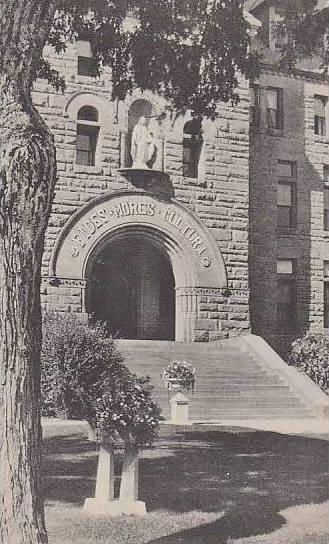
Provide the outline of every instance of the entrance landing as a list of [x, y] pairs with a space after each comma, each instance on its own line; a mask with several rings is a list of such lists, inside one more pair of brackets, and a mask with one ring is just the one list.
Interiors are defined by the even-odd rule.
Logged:
[[196, 422], [219, 422], [229, 420], [274, 420], [322, 417], [328, 409], [328, 398], [306, 377], [284, 363], [276, 353], [260, 338], [253, 335], [247, 335], [238, 338], [208, 343], [185, 343], [165, 341], [119, 340], [118, 347], [123, 352], [127, 366], [138, 375], [150, 375], [154, 387], [153, 396], [161, 408], [165, 417], [169, 420], [169, 394], [161, 377], [162, 370], [174, 360], [190, 362], [196, 369], [196, 384], [194, 393], [190, 395], [190, 420]]

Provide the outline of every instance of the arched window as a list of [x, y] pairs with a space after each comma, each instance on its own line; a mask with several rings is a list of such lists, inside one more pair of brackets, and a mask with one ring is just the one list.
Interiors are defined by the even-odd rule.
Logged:
[[202, 130], [201, 121], [197, 119], [194, 119], [187, 122], [184, 127], [183, 142], [183, 174], [185, 177], [196, 178], [198, 177], [199, 163], [202, 147], [203, 142], [202, 135]]
[[92, 106], [84, 106], [79, 109], [77, 116], [78, 120], [99, 122], [98, 121], [98, 112], [96, 108]]
[[125, 166], [129, 167], [132, 165], [131, 148], [131, 142], [132, 132], [135, 126], [138, 122], [141, 117], [145, 117], [146, 121], [146, 126], [149, 127], [150, 122], [151, 118], [155, 118], [157, 114], [153, 105], [150, 101], [143, 99], [136, 99], [131, 105], [128, 112], [128, 130], [126, 140], [125, 162]]
[[98, 119], [99, 120], [98, 110], [91, 106], [84, 106], [79, 109], [77, 116], [78, 121], [77, 126], [76, 153], [76, 163], [82, 165], [91, 166], [95, 165], [96, 152], [99, 129]]

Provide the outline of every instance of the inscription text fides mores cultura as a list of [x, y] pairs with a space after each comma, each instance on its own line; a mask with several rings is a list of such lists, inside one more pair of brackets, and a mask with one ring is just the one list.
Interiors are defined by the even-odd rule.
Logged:
[[[144, 216], [157, 218], [172, 226], [176, 230], [182, 233], [190, 243], [193, 249], [202, 260], [202, 264], [207, 267], [211, 265], [211, 259], [206, 254], [208, 249], [201, 236], [194, 227], [184, 220], [180, 214], [168, 207], [159, 205], [153, 202], [133, 201], [125, 201], [107, 208], [103, 208], [96, 211], [87, 218], [79, 222], [71, 239], [78, 247], [85, 247], [89, 240], [95, 236], [98, 230], [114, 219], [133, 216]], [[78, 252], [76, 248], [72, 255], [77, 256]]]

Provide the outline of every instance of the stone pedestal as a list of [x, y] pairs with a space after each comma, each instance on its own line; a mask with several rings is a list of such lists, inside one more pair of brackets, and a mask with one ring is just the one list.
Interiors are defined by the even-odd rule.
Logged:
[[96, 486], [95, 497], [85, 499], [84, 508], [88, 513], [95, 515], [109, 515], [114, 516], [123, 514], [146, 515], [145, 503], [138, 500], [138, 451], [134, 448], [129, 448], [125, 451], [123, 463], [123, 467], [119, 499], [114, 499], [114, 457], [112, 445], [102, 444], [100, 447]]
[[168, 197], [173, 197], [174, 193], [170, 177], [168, 174], [160, 170], [138, 167], [133, 167], [131, 168], [122, 168], [118, 170], [119, 174], [121, 175], [134, 186], [140, 189], [144, 189], [152, 193], [161, 194]]
[[96, 514], [102, 514], [114, 500], [114, 461], [113, 444], [104, 443], [100, 445], [97, 473], [95, 496], [94, 498], [88, 498], [85, 500], [84, 507], [87, 511]]
[[132, 446], [131, 448], [127, 448], [124, 455], [120, 491], [119, 501], [127, 513], [133, 513], [141, 515], [146, 514], [145, 503], [138, 500], [138, 450]]
[[171, 419], [170, 424], [184, 425], [189, 424], [189, 418], [188, 414], [189, 406], [189, 401], [188, 397], [181, 392], [177, 392], [170, 400], [171, 410]]

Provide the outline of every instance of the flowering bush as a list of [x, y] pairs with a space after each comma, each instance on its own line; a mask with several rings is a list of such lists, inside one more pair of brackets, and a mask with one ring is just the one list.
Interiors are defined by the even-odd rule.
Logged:
[[102, 395], [97, 398], [95, 402], [95, 417], [92, 423], [96, 428], [96, 434], [99, 440], [104, 436], [109, 436], [123, 440], [125, 444], [132, 444], [139, 446], [143, 444], [152, 442], [158, 430], [159, 422], [162, 418], [160, 410], [156, 404], [152, 399], [150, 381], [149, 377], [139, 378], [130, 372], [129, 376], [125, 376], [120, 382], [114, 383], [110, 380], [103, 389]]
[[190, 363], [188, 363], [185, 361], [172, 361], [164, 370], [162, 374], [163, 379], [167, 382], [167, 386], [169, 390], [171, 382], [179, 382], [182, 389], [190, 390], [191, 389], [193, 390], [195, 382], [195, 370]]
[[115, 438], [120, 438], [125, 442], [139, 444], [150, 442], [156, 433], [161, 416], [159, 409], [152, 399], [150, 381], [149, 377], [139, 378], [126, 367], [113, 339], [108, 337], [105, 327], [97, 324], [91, 328], [77, 314], [63, 314], [52, 312], [44, 315], [43, 324], [43, 341], [41, 361], [42, 365], [42, 399], [43, 415], [76, 419], [86, 419], [96, 430], [96, 434], [99, 441], [105, 435]]
[[328, 394], [329, 390], [329, 339], [326, 335], [313, 333], [308, 333], [303, 337], [298, 339], [292, 343], [291, 351], [289, 357], [289, 364], [303, 371], [318, 385]]

